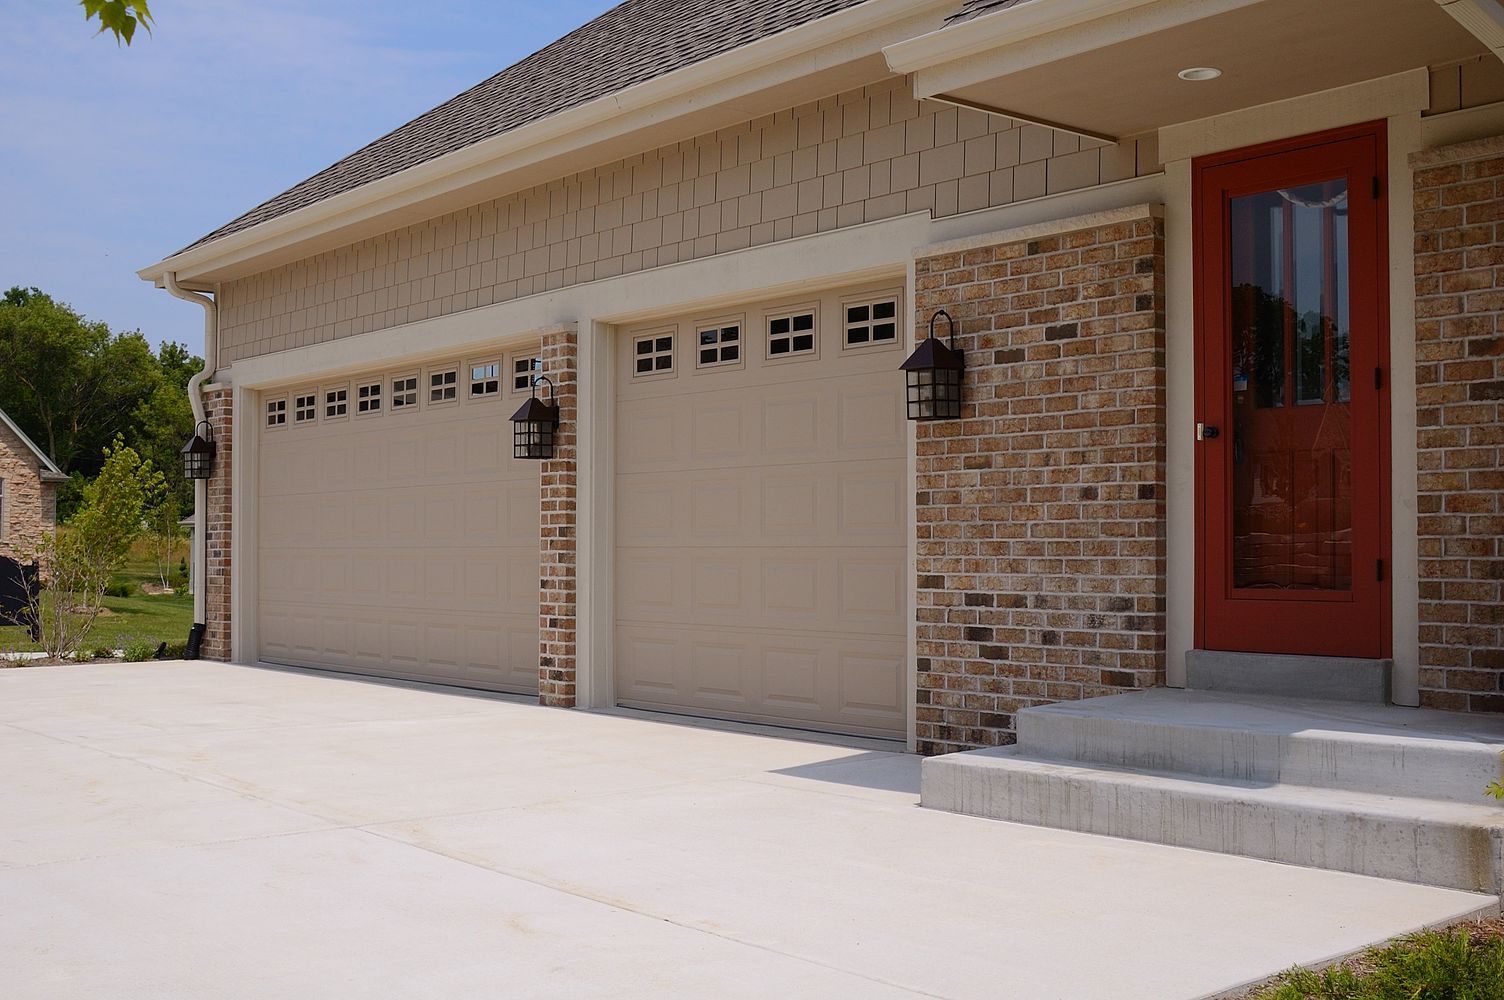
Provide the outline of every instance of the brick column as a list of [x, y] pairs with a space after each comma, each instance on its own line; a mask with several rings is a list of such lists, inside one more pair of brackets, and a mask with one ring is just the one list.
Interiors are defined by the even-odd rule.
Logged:
[[934, 311], [943, 307], [954, 317], [967, 364], [962, 420], [921, 424], [918, 429], [917, 732], [919, 750], [929, 754], [1015, 742], [1015, 713], [1022, 707], [1151, 687], [1164, 680], [1166, 634], [1164, 234], [1158, 212], [1145, 206], [1120, 212], [1111, 224], [1063, 221], [1053, 234], [983, 246], [980, 240], [916, 260], [916, 327], [923, 334]]
[[205, 411], [214, 433], [217, 449], [213, 472], [207, 486], [206, 579], [194, 583], [205, 588], [206, 631], [201, 653], [202, 658], [228, 662], [232, 657], [230, 637], [231, 619], [231, 562], [232, 518], [233, 390], [227, 386], [214, 386], [204, 391]]
[[1415, 223], [1419, 580], [1420, 697], [1422, 705], [1455, 710], [1504, 711], [1504, 150], [1504, 148], [1504, 136], [1415, 153]]
[[568, 709], [575, 706], [577, 694], [577, 499], [578, 335], [574, 328], [545, 334], [542, 347], [543, 372], [553, 383], [561, 420], [556, 437], [555, 458], [543, 462], [541, 499], [539, 703]]

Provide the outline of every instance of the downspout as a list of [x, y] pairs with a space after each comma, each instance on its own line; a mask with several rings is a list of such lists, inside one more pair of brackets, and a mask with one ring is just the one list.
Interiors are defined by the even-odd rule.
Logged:
[[[204, 368], [189, 379], [187, 390], [196, 426], [207, 418], [202, 393], [202, 385], [212, 379], [217, 370], [218, 326], [217, 303], [210, 296], [184, 289], [177, 283], [175, 272], [167, 271], [163, 276], [165, 290], [177, 298], [200, 305], [204, 311]], [[205, 628], [207, 577], [206, 549], [208, 518], [208, 480], [196, 479], [195, 484], [194, 527], [191, 552], [194, 607], [194, 631], [200, 638]]]

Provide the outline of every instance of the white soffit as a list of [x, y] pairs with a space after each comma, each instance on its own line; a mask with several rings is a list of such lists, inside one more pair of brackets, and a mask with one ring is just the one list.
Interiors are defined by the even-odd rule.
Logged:
[[[884, 49], [892, 69], [914, 73], [916, 97], [941, 96], [1028, 120], [1055, 123], [1081, 133], [1123, 137], [1419, 68], [1470, 58], [1484, 52], [1483, 44], [1430, 3], [1416, 0], [1166, 0], [1152, 5], [1123, 0], [1101, 5], [1102, 15], [1092, 20], [1079, 20], [1076, 0], [1037, 0]], [[1195, 65], [1222, 69], [1220, 78], [1202, 82], [1182, 81], [1177, 73]], [[1033, 18], [1021, 37], [1009, 29], [1026, 12]], [[1047, 30], [1046, 13], [1065, 14], [1055, 30]]]
[[1497, 0], [1435, 0], [1446, 12], [1489, 48], [1497, 57], [1504, 58], [1504, 9]]

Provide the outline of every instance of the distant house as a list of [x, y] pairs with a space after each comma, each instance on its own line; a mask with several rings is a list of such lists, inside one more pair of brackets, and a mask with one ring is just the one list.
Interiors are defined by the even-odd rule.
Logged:
[[28, 438], [5, 412], [0, 410], [0, 557], [21, 560], [56, 523], [56, 485], [68, 478], [44, 451]]

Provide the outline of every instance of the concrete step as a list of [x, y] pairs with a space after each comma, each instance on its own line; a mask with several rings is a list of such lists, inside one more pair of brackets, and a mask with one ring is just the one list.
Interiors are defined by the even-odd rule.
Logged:
[[1232, 693], [1333, 701], [1345, 701], [1384, 705], [1390, 702], [1393, 660], [1282, 654], [1267, 654], [1193, 649], [1185, 654], [1186, 688]]
[[947, 755], [922, 762], [921, 803], [926, 807], [987, 818], [1125, 838], [1498, 895], [1504, 887], [1504, 811], [1496, 807], [1330, 789], [1209, 779], [1031, 758], [1015, 746]]
[[1485, 805], [1484, 788], [1504, 776], [1504, 718], [1398, 707], [1331, 702], [1311, 702], [1197, 691], [1158, 689], [1149, 691], [1025, 709], [1018, 717], [1019, 749], [1029, 757], [1264, 784], [1284, 784]]

